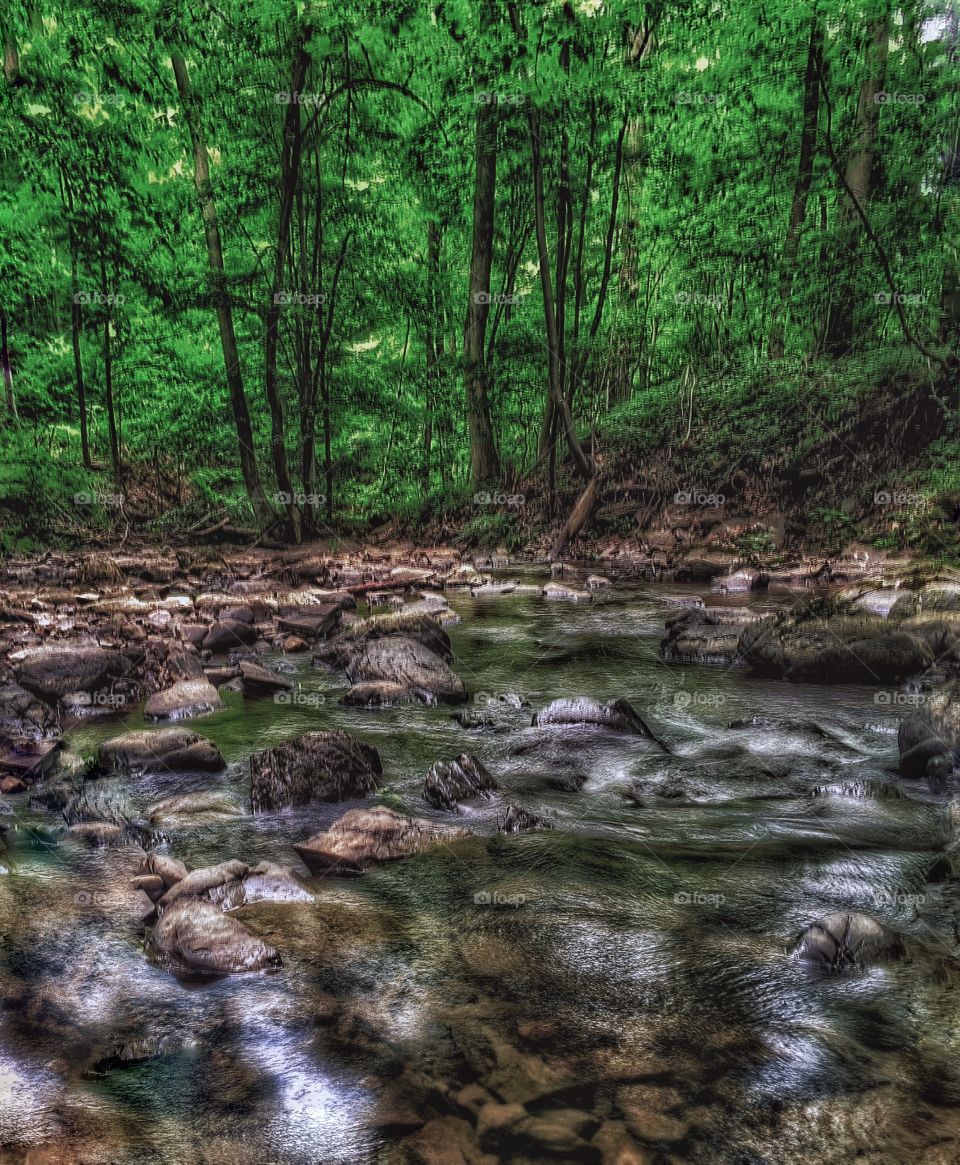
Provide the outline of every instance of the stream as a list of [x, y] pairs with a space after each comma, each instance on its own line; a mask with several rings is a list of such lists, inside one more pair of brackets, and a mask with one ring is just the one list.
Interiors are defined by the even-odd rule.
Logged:
[[[467, 826], [475, 835], [353, 878], [309, 878], [291, 847], [360, 803], [340, 802], [167, 830], [169, 851], [193, 868], [235, 858], [291, 865], [314, 895], [314, 902], [243, 907], [238, 917], [282, 954], [282, 968], [203, 981], [182, 979], [144, 957], [143, 936], [112, 903], [144, 855], [128, 848], [88, 850], [56, 844], [57, 814], [7, 798], [8, 874], [0, 879], [0, 1146], [0, 1162], [207, 1165], [355, 1165], [410, 1162], [583, 1161], [606, 1165], [960, 1162], [960, 1022], [954, 977], [960, 895], [940, 869], [942, 795], [897, 776], [896, 725], [903, 708], [867, 687], [796, 685], [758, 679], [742, 668], [667, 666], [657, 657], [665, 619], [679, 599], [712, 598], [701, 587], [614, 586], [589, 604], [550, 603], [527, 596], [452, 594], [454, 665], [490, 726], [467, 730], [449, 706], [342, 707], [343, 675], [312, 666], [310, 656], [270, 656], [298, 685], [283, 702], [224, 691], [225, 710], [187, 723], [217, 744], [229, 765], [223, 774], [149, 774], [126, 779], [124, 791], [139, 812], [165, 796], [215, 787], [249, 810], [248, 755], [314, 728], [343, 728], [380, 751], [385, 778], [378, 800], [404, 813]], [[819, 918], [838, 910], [864, 911], [907, 940], [907, 958], [834, 976], [815, 972], [790, 954], [799, 933]], [[626, 698], [668, 746], [599, 729], [530, 727], [532, 714], [555, 698]], [[421, 795], [427, 767], [466, 752], [478, 757], [502, 791], [455, 816], [430, 809]], [[66, 732], [71, 749], [87, 759], [102, 741], [144, 724], [140, 706], [117, 716], [80, 721]], [[508, 1146], [475, 1114], [488, 1100], [525, 1107], [533, 1119], [527, 1140]], [[513, 835], [496, 832], [506, 797], [552, 827]], [[737, 600], [767, 609], [792, 597], [754, 593]], [[628, 1129], [634, 1156], [611, 1148]]]

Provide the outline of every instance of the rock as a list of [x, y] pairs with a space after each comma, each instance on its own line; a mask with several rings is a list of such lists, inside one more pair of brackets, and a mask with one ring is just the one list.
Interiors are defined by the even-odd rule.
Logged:
[[611, 585], [610, 580], [604, 576], [596, 575], [588, 575], [586, 582], [588, 589], [595, 590], [608, 589]]
[[192, 972], [223, 974], [257, 970], [281, 964], [279, 953], [253, 935], [236, 919], [225, 914], [211, 902], [196, 898], [185, 898], [165, 910], [150, 935], [148, 949], [158, 961], [175, 969]]
[[482, 1146], [498, 1141], [503, 1132], [510, 1129], [529, 1116], [527, 1110], [521, 1105], [517, 1103], [505, 1104], [492, 1101], [484, 1105], [477, 1114], [477, 1136]]
[[340, 625], [343, 608], [338, 604], [327, 604], [306, 610], [300, 609], [300, 613], [283, 615], [277, 619], [278, 630], [308, 641], [328, 636]]
[[288, 654], [297, 653], [309, 650], [309, 643], [304, 639], [295, 635], [288, 635], [282, 640], [280, 645], [283, 652]]
[[149, 720], [179, 720], [198, 716], [221, 710], [223, 706], [223, 702], [216, 688], [205, 679], [179, 682], [149, 698], [144, 709], [144, 717]]
[[497, 827], [500, 833], [510, 834], [524, 832], [544, 828], [544, 824], [540, 819], [514, 804], [510, 804], [502, 815], [498, 818]]
[[923, 613], [938, 612], [960, 612], [960, 585], [952, 582], [936, 581], [925, 585], [917, 591], [894, 590], [890, 593], [897, 596], [895, 602], [889, 610], [889, 618], [894, 621], [900, 620]]
[[930, 775], [936, 780], [948, 774], [960, 752], [960, 681], [953, 680], [923, 697], [918, 709], [902, 720], [898, 730], [899, 764], [900, 772], [906, 777], [915, 779]]
[[409, 615], [402, 613], [373, 616], [355, 623], [329, 643], [323, 645], [318, 657], [322, 661], [334, 662], [342, 667], [364, 645], [379, 639], [397, 637], [414, 640], [448, 663], [453, 659], [450, 638], [433, 615], [424, 613]]
[[404, 636], [370, 639], [355, 654], [351, 655], [346, 666], [347, 678], [354, 684], [364, 681], [386, 681], [417, 692], [423, 692], [445, 702], [459, 703], [468, 698], [464, 684], [443, 659], [417, 640]]
[[42, 780], [52, 772], [58, 763], [61, 745], [61, 741], [40, 741], [28, 738], [18, 738], [6, 743], [0, 742], [0, 772], [30, 782]]
[[187, 876], [188, 870], [185, 864], [169, 855], [154, 851], [146, 857], [140, 868], [140, 875], [155, 876], [160, 878], [165, 888], [168, 889], [179, 881]]
[[795, 681], [836, 683], [840, 682], [881, 683], [895, 682], [929, 667], [934, 662], [934, 652], [924, 638], [892, 628], [888, 621], [874, 616], [841, 614], [805, 618], [801, 615], [773, 616], [745, 629], [740, 637], [739, 654], [759, 673]]
[[768, 575], [753, 569], [745, 568], [729, 574], [714, 577], [711, 582], [711, 591], [721, 593], [744, 593], [754, 590], [766, 589], [770, 581]]
[[593, 595], [586, 591], [580, 591], [565, 585], [551, 582], [542, 588], [543, 599], [555, 601], [584, 602], [593, 602]]
[[518, 580], [510, 580], [512, 581], [494, 582], [485, 582], [472, 588], [471, 594], [478, 597], [496, 596], [513, 593], [518, 585]]
[[438, 701], [431, 693], [421, 690], [411, 689], [400, 684], [387, 681], [370, 681], [353, 685], [341, 698], [340, 702], [348, 706], [371, 707], [389, 706], [399, 704], [419, 703], [435, 705]]
[[259, 902], [308, 902], [314, 899], [294, 878], [287, 868], [268, 862], [262, 862], [253, 868], [234, 859], [191, 871], [165, 891], [158, 903], [158, 909], [162, 914], [183, 899], [200, 898], [212, 902], [226, 912]]
[[162, 879], [157, 874], [136, 875], [131, 882], [132, 889], [145, 893], [152, 903], [156, 903], [164, 893], [165, 887]]
[[590, 725], [654, 739], [653, 734], [628, 702], [621, 698], [605, 704], [588, 697], [577, 697], [555, 700], [545, 709], [533, 716], [532, 726], [563, 725]]
[[177, 795], [164, 799], [150, 806], [146, 811], [151, 824], [158, 826], [196, 826], [234, 819], [243, 815], [242, 809], [236, 805], [228, 793], [211, 791]]
[[26, 649], [10, 658], [17, 663], [17, 677], [19, 686], [47, 700], [57, 700], [79, 691], [91, 693], [97, 692], [125, 675], [130, 665], [122, 653], [92, 645], [81, 644], [71, 645], [60, 644]]
[[18, 737], [26, 737], [37, 740], [56, 734], [58, 727], [54, 710], [32, 693], [17, 684], [0, 685], [0, 739]]
[[852, 912], [838, 912], [827, 916], [806, 929], [797, 941], [793, 952], [795, 957], [804, 962], [814, 964], [833, 971], [900, 958], [905, 952], [904, 944], [899, 937], [868, 915]]
[[734, 666], [742, 662], [739, 655], [740, 638], [744, 625], [757, 621], [757, 615], [745, 611], [745, 617], [735, 619], [716, 613], [714, 609], [687, 609], [667, 620], [667, 636], [660, 644], [660, 656], [667, 662], [691, 663], [706, 665]]
[[240, 647], [247, 647], [254, 643], [258, 637], [256, 628], [250, 623], [227, 619], [222, 619], [211, 624], [203, 640], [202, 646], [214, 654], [226, 654]]
[[93, 822], [81, 822], [70, 826], [65, 835], [68, 840], [75, 841], [90, 848], [116, 848], [139, 844], [139, 840], [128, 827], [108, 822], [97, 821]]
[[356, 809], [348, 812], [326, 830], [293, 847], [313, 874], [322, 875], [328, 873], [356, 875], [377, 864], [410, 856], [436, 845], [470, 836], [469, 830], [436, 824], [425, 819], [408, 817], [383, 806], [376, 806], [370, 809]]
[[26, 791], [28, 787], [25, 781], [15, 776], [10, 775], [0, 778], [0, 794], [7, 795], [12, 795]]
[[425, 780], [423, 794], [426, 801], [435, 808], [459, 812], [459, 801], [475, 798], [488, 798], [491, 791], [498, 789], [493, 777], [477, 759], [467, 754], [460, 754], [455, 760], [448, 762], [437, 762], [428, 770]]
[[97, 756], [98, 768], [111, 773], [217, 771], [226, 767], [217, 745], [187, 728], [172, 726], [150, 730], [135, 730], [100, 744]]
[[204, 668], [198, 655], [189, 651], [180, 651], [169, 654], [165, 665], [168, 682], [172, 683], [187, 680], [201, 680], [205, 678]]
[[673, 1110], [683, 1109], [684, 1099], [676, 1089], [646, 1084], [624, 1086], [617, 1091], [616, 1100], [632, 1133], [643, 1142], [674, 1142], [682, 1140], [689, 1131], [688, 1123], [673, 1114]]
[[239, 665], [243, 693], [245, 697], [254, 698], [272, 695], [279, 691], [287, 691], [293, 689], [293, 683], [288, 679], [268, 670], [260, 665], [250, 661], [242, 660]]
[[[272, 863], [264, 861], [250, 868], [240, 884], [242, 899], [236, 905], [250, 905], [260, 902], [286, 903], [309, 902], [313, 901], [313, 895], [298, 882], [288, 868]], [[223, 909], [234, 909], [232, 905]]]
[[365, 796], [376, 790], [382, 771], [380, 757], [375, 749], [356, 740], [343, 730], [308, 732], [296, 739], [250, 756], [251, 804], [254, 813], [271, 812], [307, 803], [312, 800], [335, 801]]

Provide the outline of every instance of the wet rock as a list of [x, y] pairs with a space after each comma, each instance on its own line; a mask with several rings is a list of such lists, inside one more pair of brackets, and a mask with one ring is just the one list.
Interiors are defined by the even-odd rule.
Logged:
[[238, 648], [252, 645], [258, 637], [256, 628], [250, 623], [229, 619], [221, 619], [212, 624], [207, 631], [202, 644], [203, 648], [215, 654], [226, 654]]
[[366, 796], [377, 788], [383, 767], [376, 749], [362, 743], [342, 730], [308, 732], [296, 739], [250, 756], [251, 804], [254, 813], [271, 812], [317, 800], [334, 801]]
[[755, 612], [714, 608], [684, 610], [669, 617], [666, 626], [667, 633], [660, 647], [660, 657], [669, 662], [730, 666], [740, 663], [739, 642], [744, 626], [757, 622], [759, 617]]
[[145, 893], [152, 903], [156, 903], [162, 896], [166, 888], [162, 879], [157, 874], [136, 875], [130, 882], [133, 889]]
[[350, 810], [327, 830], [293, 847], [312, 873], [320, 875], [328, 873], [355, 875], [378, 864], [411, 856], [434, 846], [470, 836], [468, 830], [434, 823], [425, 819], [408, 817], [381, 805], [368, 809]]
[[10, 776], [16, 777], [26, 782], [40, 781], [49, 775], [57, 766], [61, 745], [61, 741], [40, 741], [27, 738], [17, 738], [6, 743], [0, 742], [0, 771]]
[[255, 698], [273, 695], [278, 692], [291, 690], [293, 686], [291, 681], [277, 674], [258, 664], [244, 660], [239, 665], [243, 694], [250, 698]]
[[98, 768], [104, 771], [118, 773], [156, 772], [218, 771], [226, 767], [223, 758], [215, 744], [189, 729], [171, 726], [152, 730], [135, 730], [100, 744], [97, 756]]
[[278, 629], [306, 641], [311, 641], [331, 635], [340, 624], [343, 608], [338, 604], [326, 604], [314, 608], [300, 609], [297, 614], [285, 614], [278, 618]]
[[435, 808], [459, 812], [459, 801], [477, 798], [489, 798], [491, 792], [497, 789], [496, 780], [475, 757], [461, 753], [455, 760], [448, 762], [437, 762], [428, 770], [425, 780], [423, 794], [426, 801]]
[[328, 644], [324, 644], [318, 654], [320, 662], [330, 662], [343, 666], [364, 645], [383, 638], [401, 637], [414, 640], [448, 663], [452, 660], [453, 654], [449, 637], [440, 624], [431, 614], [408, 614], [402, 613], [373, 616], [355, 623], [344, 631]]
[[467, 696], [464, 684], [443, 659], [417, 640], [405, 636], [371, 639], [349, 658], [346, 667], [347, 678], [354, 684], [366, 681], [388, 681], [417, 692], [424, 692], [443, 702], [462, 702]]
[[518, 806], [510, 804], [502, 815], [498, 818], [497, 827], [499, 833], [511, 834], [529, 831], [548, 827], [537, 817]]
[[898, 729], [899, 767], [903, 776], [914, 779], [932, 775], [937, 780], [949, 775], [955, 760], [960, 753], [960, 681], [953, 680], [929, 694], [919, 697], [917, 709], [901, 721]]
[[195, 717], [222, 710], [223, 702], [216, 688], [205, 679], [179, 682], [149, 698], [144, 709], [144, 717], [149, 720], [177, 720]]
[[540, 712], [534, 715], [532, 722], [533, 726], [568, 725], [590, 725], [654, 739], [654, 735], [628, 702], [621, 698], [605, 704], [588, 697], [574, 697], [554, 701]]
[[10, 657], [17, 665], [17, 678], [20, 686], [48, 701], [53, 701], [79, 691], [91, 693], [99, 691], [124, 675], [130, 666], [125, 656], [120, 652], [86, 644], [66, 645], [59, 644], [26, 649]]
[[562, 584], [552, 582], [544, 586], [542, 593], [544, 599], [554, 601], [581, 602], [593, 602], [593, 595], [587, 591], [580, 591]]
[[616, 1095], [617, 1104], [624, 1116], [631, 1132], [642, 1141], [671, 1143], [682, 1140], [689, 1132], [689, 1124], [674, 1113], [683, 1108], [684, 1102], [682, 1095], [675, 1089], [645, 1084], [638, 1084], [620, 1088]]
[[290, 654], [303, 652], [309, 650], [309, 644], [305, 639], [295, 635], [288, 635], [280, 642], [281, 650], [285, 653]]
[[159, 826], [200, 826], [234, 819], [243, 815], [243, 810], [236, 804], [228, 793], [211, 791], [177, 795], [164, 799], [150, 806], [146, 811], [151, 824]]
[[108, 822], [94, 821], [75, 824], [70, 826], [65, 835], [67, 840], [76, 842], [89, 848], [118, 848], [139, 844], [139, 837], [129, 828]]
[[7, 795], [12, 795], [26, 791], [28, 787], [25, 781], [15, 776], [8, 775], [0, 777], [0, 794]]
[[586, 584], [590, 590], [601, 590], [608, 589], [611, 585], [610, 580], [604, 576], [596, 575], [592, 574], [587, 577]]
[[168, 889], [182, 879], [187, 876], [188, 870], [183, 862], [169, 855], [155, 851], [147, 855], [140, 868], [140, 874], [159, 877], [162, 881], [165, 888]]
[[794, 956], [800, 960], [833, 971], [840, 971], [850, 967], [858, 967], [900, 958], [906, 952], [902, 940], [876, 920], [865, 914], [853, 912], [838, 912], [827, 916], [805, 930], [795, 945]]
[[37, 740], [56, 734], [58, 727], [54, 710], [32, 693], [17, 684], [0, 685], [0, 739], [15, 737], [26, 737]]
[[516, 589], [518, 584], [518, 580], [510, 580], [512, 581], [485, 582], [473, 587], [471, 592], [474, 596], [481, 597], [498, 596], [513, 593]]
[[922, 637], [891, 628], [888, 621], [872, 616], [847, 614], [807, 617], [801, 614], [777, 615], [746, 628], [740, 637], [739, 653], [757, 673], [798, 681], [830, 683], [844, 682], [881, 683], [895, 682], [929, 667], [934, 661], [934, 651]]
[[384, 681], [370, 681], [355, 684], [341, 698], [340, 702], [347, 706], [370, 707], [389, 706], [399, 704], [419, 703], [435, 705], [438, 701], [431, 693], [421, 690], [408, 688], [399, 683]]
[[898, 597], [889, 611], [889, 617], [895, 621], [924, 613], [937, 612], [960, 612], [960, 585], [954, 582], [935, 581], [925, 585], [916, 591], [899, 590], [890, 592]]
[[732, 573], [714, 577], [711, 582], [711, 590], [718, 593], [745, 593], [755, 590], [765, 590], [769, 584], [769, 575], [748, 567]]
[[150, 935], [147, 949], [158, 961], [175, 969], [190, 972], [217, 974], [236, 973], [279, 966], [281, 962], [278, 952], [253, 935], [236, 919], [224, 913], [214, 903], [198, 898], [185, 898], [165, 910]]

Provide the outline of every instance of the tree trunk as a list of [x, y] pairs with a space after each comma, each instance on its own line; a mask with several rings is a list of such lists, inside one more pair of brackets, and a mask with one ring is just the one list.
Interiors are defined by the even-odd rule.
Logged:
[[[287, 460], [283, 409], [277, 375], [277, 353], [280, 306], [284, 272], [288, 258], [291, 224], [301, 159], [301, 140], [300, 105], [295, 99], [287, 105], [283, 133], [279, 226], [270, 299], [267, 310], [265, 342], [265, 390], [271, 416], [271, 450], [274, 469], [282, 503], [286, 508], [291, 536], [296, 544], [302, 541], [301, 519]], [[309, 60], [301, 39], [298, 34], [291, 74], [291, 93], [298, 94], [302, 91]]]
[[106, 271], [103, 240], [101, 238], [100, 257], [101, 291], [103, 298], [103, 331], [102, 335], [104, 371], [105, 402], [107, 414], [111, 461], [114, 479], [119, 486], [121, 479], [121, 463], [113, 385], [113, 362], [110, 330], [112, 313]]
[[785, 319], [796, 267], [800, 236], [805, 219], [807, 202], [812, 182], [819, 110], [819, 63], [822, 46], [822, 35], [819, 18], [815, 13], [812, 19], [804, 83], [803, 116], [798, 165], [790, 216], [780, 267], [778, 301], [774, 306], [774, 316], [768, 341], [768, 352], [771, 358], [779, 359], [784, 356]]
[[889, 43], [889, 7], [886, 3], [881, 16], [872, 24], [866, 55], [866, 74], [862, 83], [857, 108], [855, 141], [845, 171], [846, 185], [852, 196], [842, 198], [837, 227], [840, 271], [835, 283], [836, 293], [830, 305], [825, 347], [831, 355], [842, 356], [852, 349], [854, 338], [854, 303], [856, 296], [855, 277], [862, 228], [856, 208], [856, 203], [865, 209], [869, 202], [881, 104], [875, 102], [875, 96], [883, 90]]
[[5, 28], [3, 36], [3, 66], [5, 81], [10, 85], [16, 84], [19, 79], [20, 66], [17, 42], [14, 34], [9, 28]]
[[[475, 181], [474, 189], [472, 246], [467, 307], [463, 346], [466, 408], [470, 436], [471, 472], [473, 484], [495, 483], [500, 477], [499, 459], [494, 437], [489, 406], [490, 370], [486, 360], [485, 336], [489, 310], [495, 211], [498, 113], [496, 101], [478, 105], [476, 116]], [[481, 23], [484, 31], [493, 29], [495, 21], [494, 0], [483, 0]]]
[[194, 181], [202, 218], [227, 380], [238, 439], [240, 463], [246, 489], [258, 523], [266, 525], [273, 516], [264, 494], [258, 468], [251, 420], [243, 383], [231, 305], [226, 286], [221, 238], [218, 224], [215, 199], [209, 175], [209, 159], [198, 105], [192, 91], [186, 63], [181, 53], [172, 52], [171, 59], [177, 86], [194, 153]]
[[0, 363], [2, 367], [6, 407], [8, 413], [14, 426], [18, 426], [19, 421], [14, 392], [12, 370], [8, 339], [8, 319], [5, 309], [0, 308]]

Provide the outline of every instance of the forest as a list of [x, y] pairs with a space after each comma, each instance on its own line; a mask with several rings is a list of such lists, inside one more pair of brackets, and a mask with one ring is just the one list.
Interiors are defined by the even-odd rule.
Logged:
[[0, 29], [0, 1165], [957, 1165], [960, 1149], [960, 2], [938, 0], [4, 0]]

